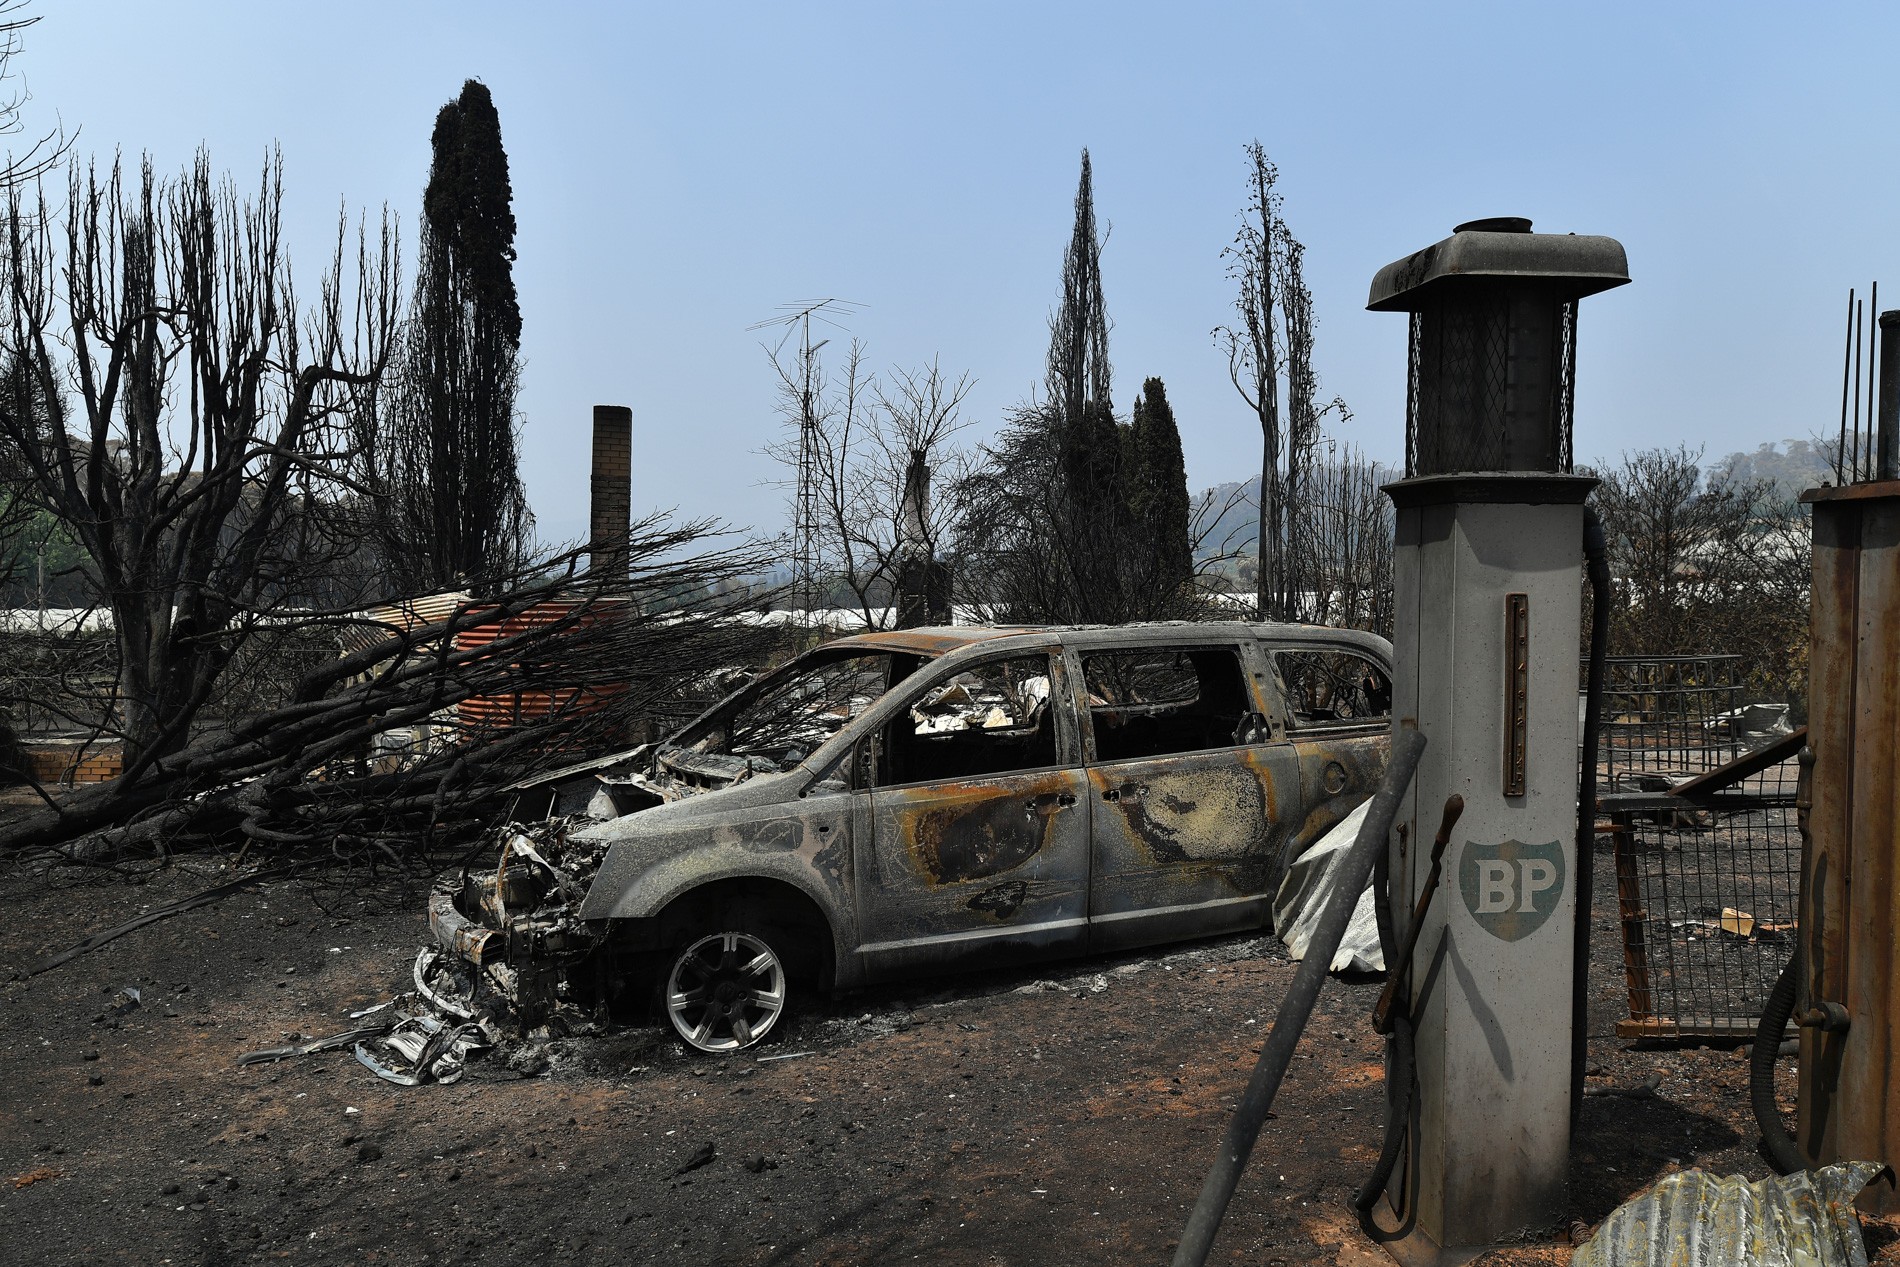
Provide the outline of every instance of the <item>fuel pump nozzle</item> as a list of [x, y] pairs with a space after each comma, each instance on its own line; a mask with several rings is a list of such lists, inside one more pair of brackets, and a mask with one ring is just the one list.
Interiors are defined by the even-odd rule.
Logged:
[[1464, 797], [1454, 793], [1445, 803], [1440, 827], [1433, 840], [1428, 876], [1415, 906], [1403, 950], [1396, 962], [1388, 965], [1388, 980], [1373, 1010], [1373, 1028], [1379, 1035], [1389, 1035], [1393, 1027], [1393, 1010], [1402, 990], [1408, 986], [1410, 966], [1424, 919], [1441, 879], [1443, 855], [1448, 845], [1451, 833], [1464, 808]]

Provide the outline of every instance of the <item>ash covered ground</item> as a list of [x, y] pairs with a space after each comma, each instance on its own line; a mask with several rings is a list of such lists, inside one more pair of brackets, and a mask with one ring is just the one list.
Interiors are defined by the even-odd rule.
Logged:
[[[351, 1028], [348, 1014], [404, 990], [425, 928], [425, 886], [350, 878], [277, 882], [139, 930], [47, 973], [4, 981], [0, 1006], [0, 1261], [44, 1263], [453, 1262], [885, 1263], [1032, 1264], [1166, 1261], [1294, 967], [1271, 937], [1239, 937], [1135, 955], [943, 979], [807, 1005], [761, 1049], [726, 1059], [691, 1058], [657, 1027], [552, 1042], [538, 1074], [478, 1060], [458, 1084], [404, 1089], [378, 1081], [345, 1050], [239, 1068], [239, 1053]], [[1382, 1123], [1382, 1048], [1368, 1021], [1380, 982], [1330, 980], [1216, 1246], [1212, 1262], [1369, 1264], [1389, 1261], [1360, 1237], [1346, 1201], [1375, 1158]], [[1590, 1096], [1574, 1151], [1572, 1217], [1592, 1224], [1656, 1176], [1684, 1167], [1765, 1177], [1747, 1104], [1743, 1051], [1644, 1049], [1611, 1036], [1623, 991], [1607, 852], [1598, 865], [1591, 1085], [1630, 1088], [1660, 1074], [1654, 1097]], [[85, 936], [230, 877], [210, 860], [186, 859], [139, 882], [64, 869], [0, 871], [0, 980]], [[1551, 1233], [1482, 1261], [1562, 1263], [1570, 1251]]]

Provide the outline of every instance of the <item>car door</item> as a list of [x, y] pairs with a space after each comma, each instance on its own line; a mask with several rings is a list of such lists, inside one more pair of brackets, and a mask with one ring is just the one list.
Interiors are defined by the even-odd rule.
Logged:
[[1297, 753], [1303, 812], [1292, 836], [1290, 861], [1376, 791], [1390, 753], [1392, 689], [1389, 668], [1363, 649], [1346, 645], [1311, 642], [1263, 646], [1284, 702], [1286, 730]]
[[1079, 951], [1086, 946], [1088, 838], [1085, 786], [1064, 664], [1047, 650], [990, 657], [927, 676], [883, 727], [862, 741], [858, 786], [870, 788], [868, 822], [854, 837], [861, 957], [871, 979], [955, 963]]
[[1291, 811], [1298, 806], [1299, 772], [1293, 748], [1277, 733], [1263, 688], [1265, 670], [1238, 641], [1101, 648], [1074, 653], [1084, 692], [1082, 718], [1089, 768], [1091, 946], [1098, 950], [1134, 946], [1259, 926], [1267, 918]]

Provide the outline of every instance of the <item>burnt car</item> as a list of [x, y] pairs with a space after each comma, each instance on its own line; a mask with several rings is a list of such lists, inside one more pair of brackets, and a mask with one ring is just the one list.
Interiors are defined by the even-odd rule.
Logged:
[[869, 633], [827, 643], [731, 694], [664, 743], [571, 771], [550, 783], [553, 816], [540, 829], [510, 828], [495, 872], [462, 876], [439, 889], [430, 910], [438, 944], [471, 976], [549, 1006], [587, 963], [646, 964], [666, 1019], [684, 1043], [708, 1053], [746, 1048], [770, 1033], [796, 989], [830, 991], [959, 966], [1103, 952], [1261, 927], [1289, 862], [1373, 792], [1389, 751], [1391, 646], [1375, 635], [1315, 627], [1237, 622], [1053, 628], [953, 627]]

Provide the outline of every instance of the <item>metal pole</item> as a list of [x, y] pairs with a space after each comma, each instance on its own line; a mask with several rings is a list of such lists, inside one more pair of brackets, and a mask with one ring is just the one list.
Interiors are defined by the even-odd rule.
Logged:
[[1332, 960], [1379, 853], [1387, 849], [1391, 827], [1427, 742], [1422, 733], [1407, 725], [1395, 735], [1390, 761], [1355, 841], [1334, 874], [1335, 887], [1315, 935], [1278, 1010], [1249, 1083], [1234, 1114], [1187, 1223], [1173, 1259], [1173, 1267], [1202, 1267], [1312, 1010]]
[[1878, 325], [1878, 281], [1871, 284], [1867, 312], [1875, 318], [1869, 325], [1867, 333], [1867, 369], [1868, 383], [1866, 417], [1866, 447], [1867, 479], [1873, 479], [1876, 466], [1876, 432], [1875, 419], [1876, 415], [1877, 351], [1880, 331]]
[[1840, 427], [1835, 464], [1836, 482], [1843, 485], [1853, 481], [1847, 469], [1847, 432], [1850, 366], [1852, 357], [1855, 302], [1855, 290], [1850, 288], [1847, 306], [1846, 327], [1844, 343], [1842, 390], [1840, 417]]
[[1884, 481], [1900, 478], [1900, 350], [1895, 347], [1894, 336], [1900, 329], [1900, 310], [1890, 310], [1879, 315], [1880, 347], [1877, 450], [1877, 478]]
[[1854, 334], [1854, 375], [1852, 421], [1852, 481], [1860, 481], [1861, 414], [1861, 384], [1863, 357], [1864, 304], [1856, 304]]

